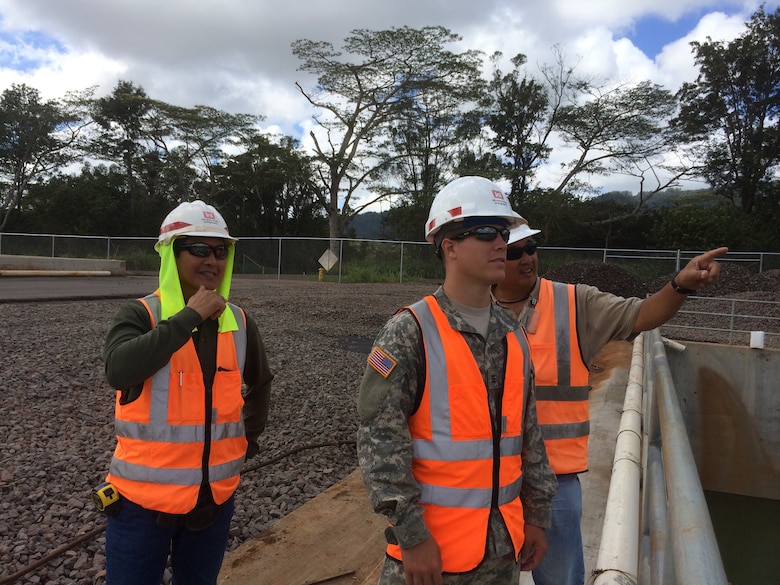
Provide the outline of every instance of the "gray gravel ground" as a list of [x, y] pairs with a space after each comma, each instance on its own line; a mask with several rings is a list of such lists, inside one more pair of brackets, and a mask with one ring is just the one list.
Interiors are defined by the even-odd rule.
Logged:
[[[104, 582], [103, 518], [94, 508], [88, 492], [104, 478], [113, 449], [113, 393], [104, 380], [101, 348], [113, 312], [128, 299], [0, 304], [0, 438], [3, 448], [0, 457], [0, 583], [93, 584]], [[275, 379], [271, 414], [258, 457], [248, 463], [239, 488], [229, 546], [231, 550], [350, 473], [355, 468], [356, 392], [373, 338], [392, 312], [434, 290], [437, 284], [338, 284], [325, 282], [258, 280], [256, 287], [237, 287], [232, 298], [255, 318], [266, 343]], [[8, 577], [42, 559], [46, 554], [93, 530], [98, 533], [12, 582]]]
[[[104, 479], [113, 449], [113, 393], [104, 379], [101, 349], [112, 314], [126, 299], [85, 301], [0, 304], [0, 437], [3, 447], [0, 457], [0, 581], [29, 566], [59, 546], [104, 525], [104, 517], [95, 510], [89, 495], [91, 488]], [[255, 292], [237, 288], [232, 299], [255, 318], [265, 341], [275, 378], [271, 413], [259, 456], [248, 462], [237, 494], [236, 511], [229, 545], [231, 550], [342, 478], [355, 469], [356, 392], [373, 336], [395, 310], [432, 291], [436, 285], [353, 285], [312, 282], [260, 281]], [[73, 584], [102, 583], [104, 574], [103, 532], [12, 582], [18, 583]]]

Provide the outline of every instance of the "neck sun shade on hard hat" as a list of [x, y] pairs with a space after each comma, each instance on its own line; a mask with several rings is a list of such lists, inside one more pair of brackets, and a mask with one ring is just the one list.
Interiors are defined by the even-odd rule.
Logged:
[[[173, 243], [162, 244], [158, 242], [155, 246], [161, 258], [159, 277], [159, 289], [161, 296], [162, 319], [168, 319], [183, 309], [186, 305], [183, 295], [175, 256]], [[229, 300], [234, 258], [234, 246], [229, 246], [228, 256], [225, 261], [225, 273], [216, 290], [224, 299]], [[218, 318], [219, 325], [218, 329], [220, 333], [238, 330], [238, 325], [232, 310], [224, 310]]]

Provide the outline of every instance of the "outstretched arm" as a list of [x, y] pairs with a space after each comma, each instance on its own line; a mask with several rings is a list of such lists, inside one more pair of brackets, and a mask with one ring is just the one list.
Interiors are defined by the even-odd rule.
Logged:
[[[676, 291], [671, 282], [643, 301], [633, 330], [634, 334], [652, 329], [661, 325], [673, 317], [681, 307], [687, 297], [687, 293]], [[680, 290], [697, 291], [715, 284], [719, 278], [720, 268], [716, 258], [723, 256], [728, 252], [728, 247], [721, 247], [706, 252], [693, 258], [674, 278], [675, 283]]]

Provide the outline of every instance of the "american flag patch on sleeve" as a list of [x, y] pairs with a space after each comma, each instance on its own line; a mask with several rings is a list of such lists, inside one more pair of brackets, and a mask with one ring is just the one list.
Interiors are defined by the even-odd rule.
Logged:
[[385, 378], [387, 378], [398, 363], [378, 347], [375, 346], [368, 358], [368, 364], [372, 366], [377, 372]]

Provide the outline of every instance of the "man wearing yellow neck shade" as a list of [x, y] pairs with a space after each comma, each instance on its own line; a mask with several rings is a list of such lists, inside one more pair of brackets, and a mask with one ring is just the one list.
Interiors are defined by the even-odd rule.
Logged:
[[226, 549], [240, 471], [245, 460], [259, 452], [258, 440], [268, 416], [272, 376], [257, 325], [240, 307], [228, 302], [236, 239], [230, 235], [224, 219], [215, 208], [200, 201], [182, 203], [163, 220], [156, 248], [161, 258], [158, 290], [119, 309], [114, 317], [104, 347], [105, 370], [109, 384], [116, 389], [115, 420], [117, 444], [107, 478], [121, 497], [118, 512], [109, 516], [106, 531], [107, 585], [160, 585], [169, 557], [175, 583], [215, 584]]

